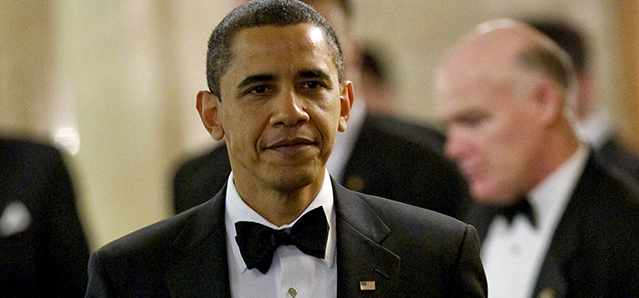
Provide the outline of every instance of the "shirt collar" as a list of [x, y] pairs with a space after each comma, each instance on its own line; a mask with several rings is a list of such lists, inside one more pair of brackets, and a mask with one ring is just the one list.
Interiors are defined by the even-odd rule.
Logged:
[[327, 266], [332, 267], [334, 262], [336, 242], [334, 202], [332, 183], [328, 172], [326, 169], [322, 186], [317, 196], [297, 219], [290, 224], [285, 225], [278, 227], [268, 221], [247, 205], [240, 197], [235, 187], [233, 180], [233, 174], [232, 171], [227, 182], [226, 199], [225, 223], [227, 234], [227, 240], [231, 245], [232, 252], [228, 252], [234, 254], [237, 265], [241, 272], [245, 272], [247, 267], [242, 258], [235, 237], [236, 236], [235, 223], [239, 221], [248, 221], [258, 223], [274, 229], [282, 229], [290, 227], [301, 217], [308, 212], [318, 207], [322, 206], [325, 212], [329, 226], [325, 256], [323, 260]]
[[603, 111], [598, 110], [584, 120], [579, 122], [576, 127], [576, 131], [579, 137], [586, 142], [589, 143], [597, 150], [601, 149], [614, 134], [614, 128], [608, 115]]

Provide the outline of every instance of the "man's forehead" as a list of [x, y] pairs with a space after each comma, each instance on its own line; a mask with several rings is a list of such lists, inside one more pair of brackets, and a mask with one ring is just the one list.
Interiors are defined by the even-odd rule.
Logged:
[[509, 79], [504, 76], [491, 76], [481, 72], [475, 73], [467, 73], [467, 77], [463, 78], [456, 76], [448, 76], [446, 79], [442, 78], [438, 78], [438, 99], [436, 103], [438, 114], [442, 114], [457, 113], [465, 110], [476, 109], [490, 108], [510, 94], [511, 89]]
[[232, 57], [231, 64], [239, 57], [243, 59], [255, 59], [260, 60], [259, 55], [295, 55], [303, 52], [310, 51], [324, 55], [330, 56], [330, 50], [326, 39], [321, 29], [311, 24], [303, 23], [302, 24], [279, 26], [272, 25], [247, 28], [240, 30], [233, 39], [230, 48]]
[[334, 65], [326, 39], [321, 29], [311, 24], [298, 24], [283, 26], [262, 26], [243, 29], [236, 34], [231, 46], [232, 57], [229, 70], [234, 72], [233, 77], [259, 73], [272, 75], [283, 70], [291, 70], [296, 73], [320, 69], [332, 76], [334, 71], [337, 77], [337, 69]]
[[[312, 39], [313, 42], [325, 41], [324, 33], [321, 28], [311, 23], [297, 23], [299, 24], [279, 25], [270, 25], [254, 26], [240, 29], [235, 34], [232, 44], [236, 44], [240, 36], [246, 41], [259, 40], [266, 40], [270, 36], [261, 36], [268, 32], [272, 35], [290, 36], [295, 35], [299, 37], [304, 36]], [[255, 37], [265, 37], [260, 39]], [[278, 44], [276, 41], [274, 45]]]

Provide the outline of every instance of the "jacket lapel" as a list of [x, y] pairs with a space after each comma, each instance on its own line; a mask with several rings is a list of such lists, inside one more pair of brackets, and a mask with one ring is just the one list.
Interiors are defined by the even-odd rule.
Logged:
[[591, 153], [583, 172], [574, 190], [553, 236], [552, 240], [545, 257], [537, 282], [533, 298], [540, 296], [545, 293], [551, 293], [555, 295], [549, 297], [566, 297], [568, 289], [568, 281], [566, 278], [567, 265], [575, 253], [579, 240], [579, 231], [584, 226], [581, 220], [583, 216], [583, 204], [588, 204], [584, 199], [590, 196], [598, 196], [594, 193], [602, 190], [600, 186], [593, 184], [602, 179], [605, 175], [597, 172], [599, 167]]
[[[379, 244], [390, 234], [390, 230], [370, 207], [355, 193], [350, 191], [333, 181], [336, 211], [337, 233], [338, 297], [394, 297], [399, 276], [401, 258]], [[368, 282], [363, 291], [360, 284], [362, 282]]]
[[189, 222], [176, 239], [173, 244], [177, 253], [176, 257], [181, 259], [174, 268], [169, 271], [167, 278], [167, 283], [172, 297], [230, 297], [230, 291], [225, 227], [224, 222], [225, 207], [224, 207], [226, 187], [223, 187], [221, 191], [211, 200], [207, 202], [205, 207], [192, 214]]
[[543, 262], [542, 267], [538, 276], [536, 285], [533, 297], [565, 297], [567, 290], [567, 281], [564, 275], [564, 270], [566, 262], [573, 253], [577, 244], [578, 228], [578, 224], [573, 215], [575, 210], [569, 205], [556, 230]]

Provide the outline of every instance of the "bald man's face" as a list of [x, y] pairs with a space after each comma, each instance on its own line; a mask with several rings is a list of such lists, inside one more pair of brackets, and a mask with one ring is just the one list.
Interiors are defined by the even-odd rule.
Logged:
[[447, 156], [454, 160], [469, 183], [472, 196], [484, 203], [507, 205], [532, 187], [533, 176], [536, 171], [538, 155], [544, 143], [543, 123], [539, 120], [539, 108], [534, 100], [530, 82], [526, 82], [525, 73], [515, 66], [514, 50], [495, 53], [502, 45], [497, 45], [487, 47], [483, 44], [466, 48], [450, 57], [438, 73], [436, 87], [437, 97], [436, 106], [438, 117], [447, 125], [448, 135], [445, 150]]

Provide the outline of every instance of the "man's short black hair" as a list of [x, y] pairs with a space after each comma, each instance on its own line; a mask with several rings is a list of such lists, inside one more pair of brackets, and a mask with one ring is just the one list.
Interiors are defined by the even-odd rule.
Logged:
[[297, 0], [254, 0], [236, 8], [221, 21], [212, 33], [208, 43], [206, 75], [207, 73], [207, 81], [210, 91], [220, 99], [220, 79], [226, 72], [233, 58], [231, 47], [235, 35], [243, 29], [261, 26], [284, 26], [302, 24], [311, 24], [321, 29], [325, 35], [330, 53], [329, 54], [332, 58], [338, 71], [338, 77], [341, 82], [343, 78], [343, 58], [340, 44], [334, 30], [322, 16], [306, 4]]

